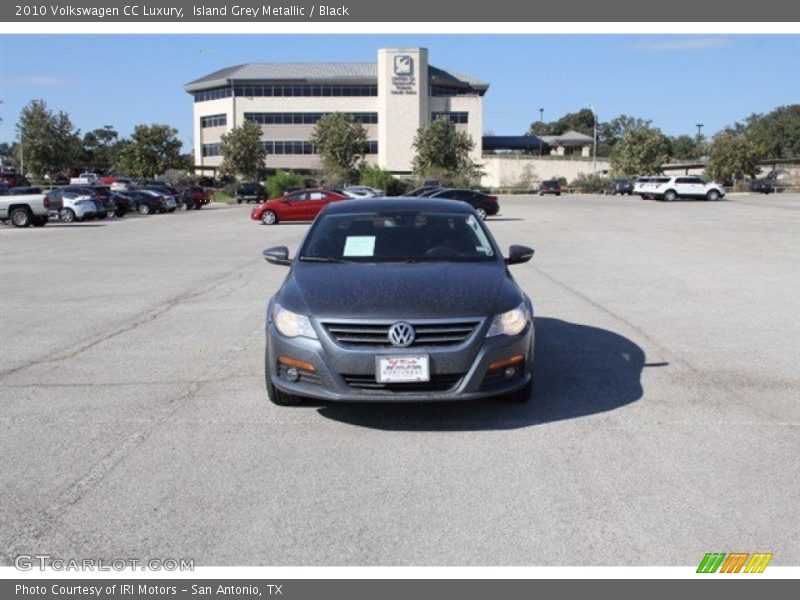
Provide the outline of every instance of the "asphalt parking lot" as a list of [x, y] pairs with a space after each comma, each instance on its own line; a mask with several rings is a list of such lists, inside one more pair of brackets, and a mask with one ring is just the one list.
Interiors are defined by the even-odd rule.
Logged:
[[800, 565], [800, 195], [740, 196], [721, 202], [660, 203], [624, 197], [582, 196], [501, 198], [501, 216], [487, 221], [502, 247], [519, 242], [537, 248], [535, 259], [511, 269], [534, 302], [537, 314], [536, 388], [533, 401], [522, 406], [490, 401], [442, 405], [321, 405], [279, 409], [267, 401], [263, 385], [264, 304], [287, 272], [262, 260], [261, 249], [281, 243], [294, 248], [307, 224], [266, 227], [248, 220], [248, 207], [213, 207], [188, 213], [22, 230], [0, 227], [0, 552], [6, 564], [20, 553], [67, 557], [187, 558], [199, 565], [695, 565], [709, 551], [774, 552], [773, 565]]

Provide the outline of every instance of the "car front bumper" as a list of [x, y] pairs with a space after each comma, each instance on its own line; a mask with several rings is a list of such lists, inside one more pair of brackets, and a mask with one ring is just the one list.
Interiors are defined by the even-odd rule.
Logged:
[[[533, 322], [519, 335], [484, 337], [489, 323], [483, 323], [465, 343], [451, 347], [374, 348], [346, 348], [334, 342], [323, 333], [319, 340], [302, 337], [288, 338], [279, 333], [273, 323], [267, 325], [265, 365], [273, 385], [285, 393], [326, 401], [387, 402], [461, 401], [497, 396], [521, 389], [532, 381], [533, 352], [535, 336]], [[375, 376], [376, 356], [395, 356], [428, 354], [432, 382], [438, 378], [451, 378], [455, 383], [444, 389], [424, 389], [413, 384], [403, 389], [404, 384], [395, 384], [389, 389], [362, 389], [351, 386], [345, 378]], [[293, 381], [287, 378], [284, 367], [279, 366], [278, 357], [287, 357], [312, 364], [316, 368], [313, 373], [301, 371], [299, 380]], [[493, 376], [487, 379], [490, 364], [523, 354], [525, 360], [516, 364], [516, 374], [508, 380], [502, 376], [502, 369], [492, 371]]]

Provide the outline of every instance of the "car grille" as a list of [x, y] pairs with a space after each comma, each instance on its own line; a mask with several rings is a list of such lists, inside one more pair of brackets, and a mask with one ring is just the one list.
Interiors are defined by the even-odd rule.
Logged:
[[[464, 321], [430, 322], [420, 322], [408, 321], [415, 329], [415, 338], [410, 347], [428, 346], [442, 346], [457, 345], [462, 343], [469, 338], [480, 324], [480, 320], [466, 320]], [[354, 346], [393, 347], [388, 338], [388, 330], [394, 322], [388, 323], [341, 323], [327, 322], [323, 324], [328, 333], [341, 345]]]
[[462, 374], [432, 374], [430, 380], [426, 382], [382, 383], [378, 382], [373, 374], [367, 375], [343, 374], [342, 377], [347, 385], [353, 388], [358, 389], [372, 391], [383, 391], [400, 393], [404, 392], [409, 393], [440, 392], [449, 390], [457, 386], [463, 376]]

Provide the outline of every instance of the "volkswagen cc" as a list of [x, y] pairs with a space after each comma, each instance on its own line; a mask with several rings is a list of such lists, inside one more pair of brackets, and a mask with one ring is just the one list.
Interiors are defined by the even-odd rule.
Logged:
[[304, 398], [331, 401], [422, 401], [461, 400], [500, 396], [523, 402], [531, 397], [534, 338], [533, 306], [506, 267], [531, 260], [534, 250], [514, 244], [505, 259], [490, 232], [470, 204], [449, 200], [405, 198], [384, 200], [355, 200], [328, 204], [313, 223], [292, 260], [287, 247], [272, 247], [262, 253], [269, 263], [290, 267], [289, 275], [267, 305], [265, 368], [267, 394], [278, 405], [299, 405]]

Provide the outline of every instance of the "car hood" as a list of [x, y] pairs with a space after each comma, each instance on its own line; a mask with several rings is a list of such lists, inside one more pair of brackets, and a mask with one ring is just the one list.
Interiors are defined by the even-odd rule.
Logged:
[[320, 318], [342, 318], [403, 319], [477, 317], [493, 315], [515, 308], [523, 300], [520, 291], [502, 263], [496, 262], [479, 263], [341, 264], [296, 261], [289, 276], [280, 291], [278, 299], [282, 306], [292, 311]]

